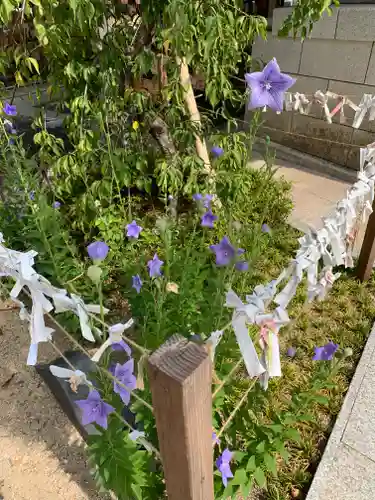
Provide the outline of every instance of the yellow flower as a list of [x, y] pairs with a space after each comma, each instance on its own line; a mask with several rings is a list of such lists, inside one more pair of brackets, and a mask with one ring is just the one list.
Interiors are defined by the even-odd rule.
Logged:
[[171, 292], [177, 294], [179, 294], [179, 285], [175, 284], [177, 283], [169, 282], [166, 286], [166, 290], [167, 292]]
[[139, 123], [138, 121], [134, 121], [132, 125], [133, 130], [134, 130], [136, 131], [139, 127]]

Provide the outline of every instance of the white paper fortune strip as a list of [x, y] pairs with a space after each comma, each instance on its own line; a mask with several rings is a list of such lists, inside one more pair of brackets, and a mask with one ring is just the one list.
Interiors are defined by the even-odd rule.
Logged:
[[[109, 328], [109, 336], [107, 339], [100, 347], [92, 357], [91, 360], [94, 362], [99, 362], [106, 349], [113, 343], [119, 343], [122, 339], [122, 335], [124, 331], [130, 328], [134, 325], [134, 321], [132, 318], [124, 324], [120, 323], [113, 325]], [[130, 346], [129, 351], [131, 354]]]
[[266, 370], [260, 362], [253, 343], [248, 331], [247, 323], [255, 323], [255, 317], [258, 311], [258, 306], [251, 304], [244, 304], [236, 294], [231, 290], [229, 290], [226, 295], [226, 307], [235, 309], [232, 319], [232, 326], [235, 333], [240, 350], [245, 363], [246, 368], [250, 377], [256, 377]]
[[[329, 91], [323, 92], [318, 90], [311, 96], [307, 96], [303, 93], [297, 92], [293, 93], [289, 92], [285, 92], [284, 103], [284, 107], [286, 111], [299, 111], [300, 114], [309, 115], [314, 104], [322, 107], [326, 119], [328, 123], [332, 124], [332, 118], [338, 113], [340, 113], [340, 118], [339, 120], [341, 124], [347, 124], [348, 120], [345, 114], [345, 107], [349, 107], [356, 112], [352, 123], [353, 128], [359, 128], [362, 122], [368, 113], [368, 120], [372, 122], [375, 118], [375, 95], [367, 94], [363, 95], [359, 104], [356, 104], [346, 96], [337, 94]], [[330, 109], [331, 100], [335, 101], [334, 106]]]

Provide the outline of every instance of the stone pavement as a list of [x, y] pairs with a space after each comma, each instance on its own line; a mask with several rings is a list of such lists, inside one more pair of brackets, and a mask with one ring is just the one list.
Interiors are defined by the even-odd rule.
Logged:
[[[375, 323], [373, 328], [329, 440], [306, 500], [375, 500], [375, 333]], [[279, 169], [276, 175], [281, 176], [293, 183], [293, 194], [294, 208], [290, 220], [291, 225], [303, 231], [310, 225], [319, 228], [321, 224], [321, 216], [328, 216], [338, 201], [344, 197], [347, 189], [353, 183], [348, 179], [344, 181], [333, 178], [323, 172], [304, 170], [287, 161], [277, 158], [276, 165]], [[257, 155], [252, 162], [252, 167], [259, 168], [265, 163]], [[358, 253], [364, 231], [364, 227], [356, 243], [356, 249]]]
[[[283, 177], [288, 181], [293, 183], [292, 197], [294, 207], [289, 222], [294, 227], [302, 231], [306, 231], [310, 225], [316, 228], [321, 227], [321, 217], [329, 215], [335, 207], [336, 203], [344, 197], [348, 188], [351, 184], [350, 182], [336, 179], [326, 174], [305, 169], [296, 166], [294, 161], [289, 162], [283, 159], [277, 157], [274, 166], [278, 168], [276, 175], [278, 177]], [[255, 153], [254, 160], [249, 164], [254, 168], [261, 168], [264, 164], [260, 154]], [[355, 174], [352, 181], [355, 182]]]
[[[346, 171], [342, 174], [343, 179], [339, 179], [340, 169], [328, 172], [321, 171], [319, 172], [296, 165], [295, 157], [288, 161], [277, 157], [274, 166], [278, 168], [276, 175], [278, 177], [282, 177], [288, 181], [292, 182], [292, 188], [293, 210], [289, 220], [290, 225], [304, 232], [308, 230], [309, 226], [318, 229], [322, 226], [322, 218], [330, 215], [333, 211], [338, 201], [345, 197], [346, 191], [356, 180], [356, 172], [354, 171], [348, 175]], [[356, 240], [354, 250], [354, 255], [358, 255], [364, 235], [366, 224], [364, 224], [359, 233]], [[254, 153], [254, 159], [250, 162], [250, 166], [254, 168], [260, 168], [265, 164], [260, 153]], [[310, 161], [309, 155], [305, 155], [307, 165]]]

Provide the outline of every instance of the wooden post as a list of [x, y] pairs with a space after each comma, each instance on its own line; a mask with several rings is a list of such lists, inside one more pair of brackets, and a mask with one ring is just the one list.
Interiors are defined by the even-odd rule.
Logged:
[[168, 500], [214, 500], [213, 477], [212, 418], [211, 359], [204, 347], [189, 341], [179, 335], [174, 335], [154, 353], [149, 358], [148, 369], [155, 417], [160, 449], [164, 470]]
[[373, 211], [370, 215], [368, 221], [365, 234], [360, 253], [358, 261], [357, 272], [357, 277], [362, 281], [368, 280], [372, 273], [375, 260], [375, 199], [372, 206]]

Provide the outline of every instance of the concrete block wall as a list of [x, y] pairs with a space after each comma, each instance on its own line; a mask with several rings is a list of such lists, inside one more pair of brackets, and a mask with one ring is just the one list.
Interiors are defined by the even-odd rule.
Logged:
[[[272, 32], [266, 42], [258, 38], [253, 47], [253, 57], [261, 59], [266, 62], [275, 56], [282, 71], [296, 77], [297, 81], [291, 90], [311, 95], [315, 90], [330, 91], [348, 96], [352, 101], [358, 104], [364, 93], [375, 94], [375, 5], [353, 5], [337, 7], [331, 16], [326, 15], [314, 25], [310, 38], [303, 41], [289, 37], [281, 39], [277, 38], [278, 29], [292, 8], [279, 8], [274, 10]], [[265, 124], [262, 133], [270, 136], [273, 141], [280, 143], [353, 169], [358, 169], [359, 155], [359, 147], [375, 141], [375, 121], [369, 122], [366, 117], [357, 131], [350, 126], [354, 113], [349, 107], [345, 106], [345, 114], [348, 118], [347, 125], [339, 124], [339, 113], [335, 116], [331, 125], [323, 119], [323, 111], [318, 105], [314, 105], [309, 116], [302, 115], [297, 112], [283, 112], [280, 116], [271, 111], [264, 113]], [[330, 110], [337, 104], [330, 99], [329, 104]], [[251, 119], [251, 113], [247, 112], [247, 119]]]

